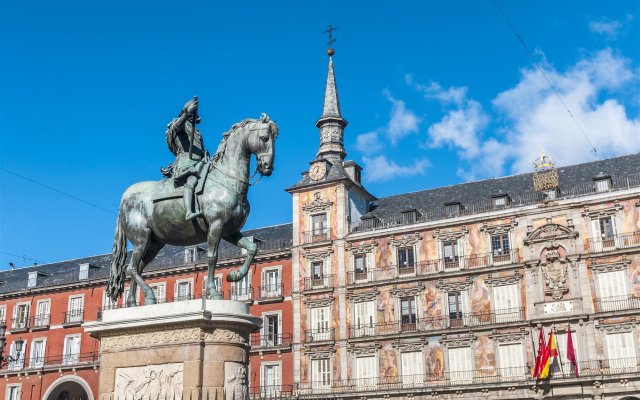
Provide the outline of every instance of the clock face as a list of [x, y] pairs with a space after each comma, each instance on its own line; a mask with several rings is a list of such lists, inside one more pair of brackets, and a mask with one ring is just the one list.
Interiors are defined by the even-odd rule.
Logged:
[[312, 180], [317, 181], [321, 179], [325, 176], [326, 172], [326, 163], [324, 162], [319, 162], [312, 165], [309, 172], [309, 175]]

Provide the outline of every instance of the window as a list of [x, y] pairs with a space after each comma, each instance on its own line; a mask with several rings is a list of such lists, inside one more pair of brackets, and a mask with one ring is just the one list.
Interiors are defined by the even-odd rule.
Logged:
[[83, 321], [83, 296], [74, 296], [69, 298], [67, 315], [65, 319], [65, 323], [79, 323]]
[[542, 192], [544, 200], [548, 201], [555, 200], [557, 196], [557, 190], [555, 189], [548, 189], [550, 190], [545, 190]]
[[466, 297], [464, 292], [455, 291], [448, 293], [448, 306], [450, 323], [451, 327], [464, 326], [463, 315], [466, 307], [465, 300], [465, 296]]
[[239, 281], [233, 283], [232, 300], [240, 301], [249, 300], [251, 299], [251, 288], [249, 282], [249, 274], [247, 274]]
[[30, 355], [31, 355], [30, 362], [29, 364], [31, 368], [36, 368], [41, 367], [44, 365], [46, 346], [46, 341], [45, 337], [40, 339], [35, 339], [32, 343]]
[[5, 324], [6, 324], [6, 305], [1, 305], [0, 308], [0, 325]]
[[321, 214], [311, 215], [312, 229], [312, 233], [314, 240], [324, 240], [327, 232], [327, 215], [325, 213]]
[[[117, 308], [117, 303], [112, 300], [108, 294], [109, 293], [105, 290], [103, 293], [103, 309], [112, 309]], [[125, 300], [126, 302], [126, 298], [125, 296]]]
[[506, 322], [513, 322], [521, 320], [520, 309], [520, 292], [518, 284], [508, 284], [510, 285], [493, 286], [493, 298], [495, 318], [495, 322], [499, 323]]
[[63, 351], [63, 364], [68, 365], [72, 364], [76, 364], [79, 360], [81, 339], [80, 335], [70, 335], [65, 337]]
[[152, 290], [157, 303], [162, 303], [166, 302], [166, 283], [155, 283], [148, 286], [150, 286]]
[[[124, 290], [122, 298], [123, 298], [123, 303], [126, 304], [130, 291], [130, 287], [126, 287]], [[140, 288], [138, 287], [136, 288], [135, 299], [136, 303], [138, 303], [140, 298]]]
[[414, 252], [414, 247], [403, 247], [397, 249], [397, 253], [398, 269], [400, 273], [414, 272], [415, 263]]
[[24, 366], [25, 355], [27, 347], [27, 340], [24, 340], [20, 354], [17, 353], [16, 345], [15, 341], [11, 343], [9, 354], [11, 358], [16, 360], [8, 362], [8, 370], [18, 370], [23, 368]]
[[79, 280], [87, 280], [89, 277], [89, 264], [80, 264], [79, 269]]
[[354, 303], [354, 322], [353, 320], [354, 328], [354, 337], [369, 336], [375, 334], [375, 301], [368, 301], [366, 302], [360, 302]]
[[184, 249], [184, 262], [187, 263], [193, 263], [197, 261], [198, 259], [198, 248], [196, 247], [189, 247]]
[[599, 232], [603, 247], [605, 248], [614, 246], [614, 236], [613, 225], [611, 217], [605, 217], [599, 219]]
[[415, 222], [416, 218], [416, 213], [418, 213], [414, 210], [405, 210], [407, 211], [402, 211], [403, 224], [411, 224]]
[[263, 271], [263, 280], [262, 297], [276, 297], [282, 295], [281, 290], [280, 273], [279, 269], [268, 269]]
[[[575, 367], [566, 359], [567, 351], [567, 333], [554, 331], [554, 336], [556, 340], [556, 344], [561, 357], [560, 359], [563, 363], [562, 367], [559, 363], [553, 363], [551, 371], [553, 375], [559, 376], [557, 374], [565, 375], [571, 377], [575, 376]], [[575, 331], [572, 331], [572, 340], [577, 363], [580, 363], [580, 357], [577, 345], [577, 335]]]
[[277, 346], [281, 344], [281, 321], [280, 314], [272, 314], [264, 316], [263, 328], [264, 332], [264, 341], [263, 345], [270, 346]]
[[624, 333], [606, 334], [606, 340], [608, 353], [609, 365], [611, 369], [611, 373], [615, 373], [622, 372], [619, 370], [630, 371], [636, 371], [636, 352], [634, 343], [633, 332], [622, 332]]
[[280, 364], [263, 364], [261, 372], [261, 382], [263, 387], [262, 390], [263, 394], [268, 395], [275, 395], [279, 394], [280, 390]]
[[26, 303], [21, 304], [17, 304], [14, 309], [12, 329], [16, 330], [17, 329], [24, 329], [28, 327], [29, 312], [30, 304]]
[[330, 358], [324, 358], [322, 359], [315, 359], [311, 360], [312, 389], [328, 389], [331, 384]]
[[609, 191], [610, 187], [610, 179], [605, 179], [595, 180], [595, 186], [596, 192], [604, 192]]
[[506, 195], [502, 195], [493, 198], [493, 203], [494, 207], [502, 207], [507, 205], [508, 203], [509, 197]]
[[7, 386], [6, 396], [6, 400], [20, 400], [21, 393], [20, 392], [20, 386], [16, 385], [9, 385], [11, 386]]
[[330, 306], [322, 307], [311, 308], [311, 334], [310, 341], [316, 341], [331, 340], [330, 321]]
[[460, 267], [458, 248], [458, 243], [457, 239], [452, 241], [444, 241], [443, 243], [444, 265], [445, 269], [455, 269]]
[[47, 300], [41, 300], [37, 302], [36, 308], [36, 312], [33, 326], [34, 328], [45, 327], [49, 326], [50, 322], [50, 308], [51, 302], [48, 298]]
[[176, 297], [177, 301], [181, 301], [188, 300], [192, 298], [192, 280], [188, 280], [184, 281], [176, 281]]
[[[498, 349], [499, 365], [500, 369], [499, 376], [508, 377], [521, 377], [525, 376], [526, 369], [523, 352], [523, 348], [521, 343], [513, 343], [511, 344], [498, 345]], [[560, 347], [557, 351], [563, 351]]]
[[417, 316], [416, 303], [416, 299], [413, 295], [409, 297], [405, 297], [400, 299], [401, 318], [401, 331], [415, 331], [416, 329]]
[[625, 270], [618, 270], [620, 271], [605, 272], [599, 273], [597, 276], [599, 292], [597, 301], [599, 307], [599, 311], [613, 311], [627, 308], [628, 302], [627, 277]]
[[356, 280], [363, 280], [367, 279], [367, 254], [355, 254], [354, 257], [354, 271]]
[[401, 362], [402, 384], [408, 384], [423, 383], [424, 379], [424, 370], [423, 355], [421, 351], [414, 351], [412, 352], [405, 352], [401, 353]]
[[315, 261], [311, 263], [312, 275], [312, 286], [316, 287], [320, 286], [324, 286], [324, 262], [320, 261]]
[[356, 384], [359, 386], [372, 386], [376, 385], [377, 381], [378, 370], [377, 365], [377, 356], [364, 356], [362, 357], [356, 357], [356, 361], [355, 365], [356, 369]]
[[457, 216], [459, 215], [462, 208], [462, 204], [460, 203], [452, 203], [448, 204], [445, 204], [445, 213], [448, 218], [452, 218]]
[[472, 380], [474, 373], [472, 365], [473, 356], [470, 348], [466, 348], [452, 348], [448, 349], [449, 373], [451, 383], [468, 383]]
[[32, 272], [29, 272], [28, 275], [27, 288], [31, 288], [36, 287], [37, 283], [38, 272], [36, 271]]
[[510, 252], [511, 248], [510, 249], [509, 233], [502, 233], [504, 234], [491, 235], [491, 241], [493, 262], [497, 264], [500, 263], [511, 262]]

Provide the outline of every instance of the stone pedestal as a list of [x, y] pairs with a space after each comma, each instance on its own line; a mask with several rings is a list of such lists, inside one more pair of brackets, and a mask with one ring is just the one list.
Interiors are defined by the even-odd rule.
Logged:
[[261, 327], [261, 320], [248, 314], [248, 305], [240, 302], [221, 300], [189, 300], [179, 302], [109, 310], [103, 313], [102, 320], [85, 324], [85, 330], [100, 340], [101, 359], [98, 394], [99, 400], [150, 399], [218, 400], [246, 398], [249, 354], [249, 334]]

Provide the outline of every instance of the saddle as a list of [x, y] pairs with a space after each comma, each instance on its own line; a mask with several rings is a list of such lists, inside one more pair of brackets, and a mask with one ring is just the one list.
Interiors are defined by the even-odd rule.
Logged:
[[[157, 182], [152, 192], [151, 196], [154, 203], [165, 200], [183, 197], [184, 185], [186, 183], [186, 179], [176, 180], [170, 177], [167, 177]], [[202, 163], [197, 175], [198, 180], [194, 192], [195, 198], [203, 192], [205, 182], [209, 173], [211, 160], [210, 162]]]

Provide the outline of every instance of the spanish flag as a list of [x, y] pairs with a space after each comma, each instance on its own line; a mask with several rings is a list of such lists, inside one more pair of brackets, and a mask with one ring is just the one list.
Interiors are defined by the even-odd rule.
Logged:
[[540, 328], [539, 333], [538, 343], [538, 347], [535, 364], [532, 373], [532, 378], [538, 378], [540, 374], [542, 368], [542, 364], [543, 356], [545, 349], [545, 345], [543, 328]]
[[549, 339], [547, 345], [543, 354], [542, 367], [539, 374], [540, 379], [545, 379], [549, 378], [549, 370], [553, 360], [551, 359], [558, 356], [557, 346], [555, 338], [553, 334], [553, 329], [551, 329], [549, 335]]

